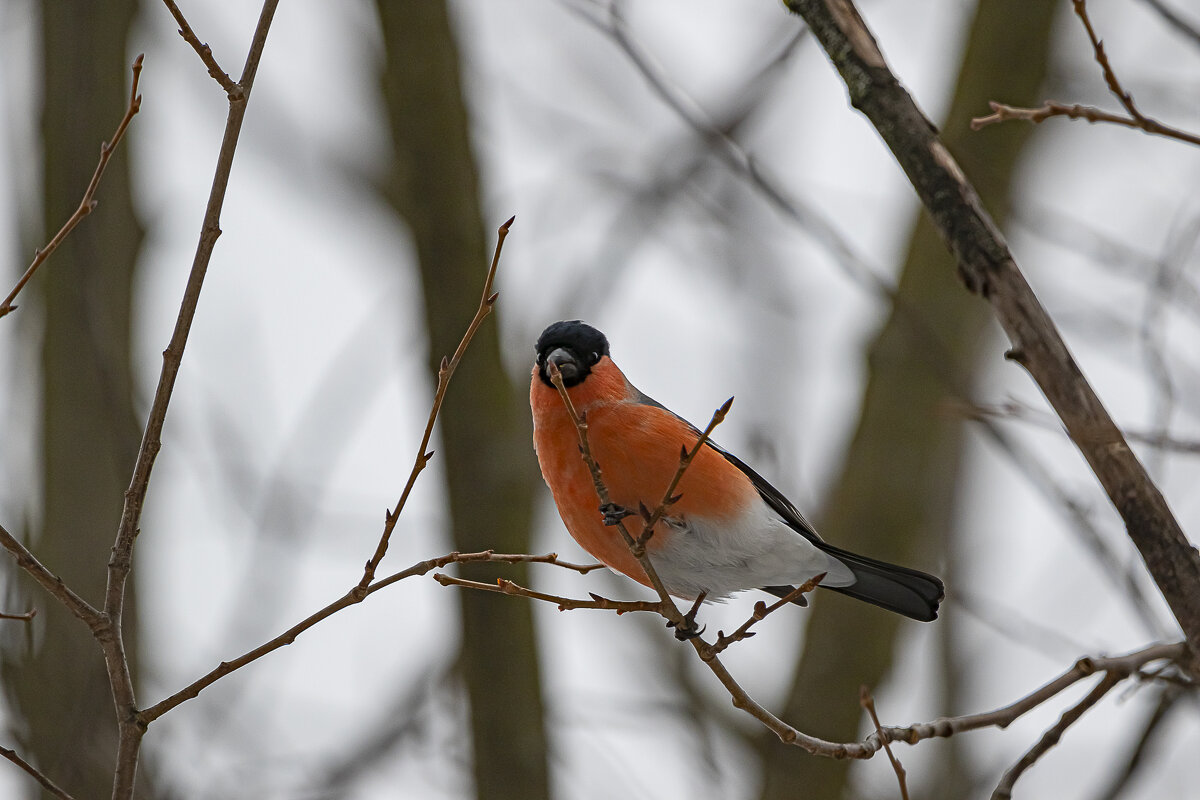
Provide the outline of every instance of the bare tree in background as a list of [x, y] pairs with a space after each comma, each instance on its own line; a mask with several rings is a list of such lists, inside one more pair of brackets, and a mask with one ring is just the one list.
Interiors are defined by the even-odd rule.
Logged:
[[[217, 658], [163, 697], [119, 697], [112, 643], [124, 626], [129, 655], [135, 655], [136, 620], [131, 599], [122, 621], [104, 590], [105, 563], [130, 558], [158, 439], [206, 267], [221, 228], [221, 210], [242, 119], [277, 0], [266, 0], [241, 79], [230, 78], [171, 1], [163, 3], [231, 106], [199, 245], [140, 450], [136, 444], [141, 425], [129, 401], [129, 269], [141, 238], [129, 201], [127, 162], [119, 155], [99, 207], [34, 283], [45, 295], [45, 510], [32, 510], [45, 530], [14, 538], [0, 526], [8, 566], [41, 584], [6, 602], [36, 607], [34, 626], [18, 613], [0, 621], [6, 636], [4, 669], [15, 713], [14, 732], [0, 744], [0, 755], [22, 766], [9, 744], [30, 758], [22, 768], [50, 789], [49, 777], [82, 798], [133, 798], [141, 736], [155, 742], [160, 719], [187, 702], [234, 716], [208, 688], [270, 653], [310, 684], [313, 666], [286, 648], [316, 624], [408, 578], [431, 575], [461, 604], [461, 627], [432, 632], [438, 643], [462, 634], [457, 666], [396, 689], [361, 691], [350, 743], [320, 781], [321, 764], [305, 763], [286, 743], [252, 741], [238, 767], [257, 776], [276, 770], [294, 793], [337, 797], [371, 787], [380, 770], [418, 749], [408, 749], [420, 714], [441, 715], [453, 752], [419, 766], [436, 774], [440, 788], [481, 798], [538, 798], [551, 796], [550, 750], [555, 756], [554, 786], [609, 795], [610, 786], [586, 786], [565, 765], [580, 708], [589, 776], [603, 770], [650, 796], [681, 787], [716, 796], [725, 790], [723, 778], [733, 771], [751, 793], [761, 764], [765, 798], [846, 796], [849, 759], [875, 758], [876, 769], [903, 751], [902, 742], [938, 751], [927, 739], [954, 736], [935, 768], [913, 775], [917, 795], [963, 796], [988, 783], [997, 798], [1011, 797], [1015, 780], [1115, 689], [1149, 686], [1147, 713], [1116, 732], [1128, 758], [1103, 796], [1120, 797], [1176, 709], [1195, 707], [1196, 556], [1028, 289], [994, 224], [973, 196], [976, 186], [995, 218], [1003, 221], [1030, 125], [1060, 116], [1120, 124], [1156, 134], [1172, 130], [1141, 113], [1112, 73], [1089, 22], [1095, 52], [1123, 113], [1056, 104], [1035, 108], [1044, 77], [1054, 5], [1019, 14], [994, 0], [977, 7], [948, 119], [940, 140], [876, 50], [851, 2], [793, 1], [814, 29], [770, 21], [780, 53], [748, 80], [727, 90], [708, 120], [635, 41], [621, 12], [635, 7], [580, 0], [574, 5], [613, 46], [603, 54], [606, 81], [618, 59], [672, 122], [671, 134], [650, 142], [650, 169], [630, 168], [630, 147], [581, 147], [585, 168], [604, 173], [603, 155], [631, 180], [590, 274], [576, 284], [576, 298], [616, 297], [623, 311], [640, 308], [624, 286], [602, 292], [645, 263], [635, 259], [643, 242], [689, 248], [687, 278], [718, 282], [723, 323], [737, 326], [736, 311], [759, 315], [738, 332], [756, 339], [787, 340], [800, 317], [781, 289], [784, 265], [800, 259], [765, 240], [772, 224], [804, 230], [876, 300], [890, 301], [890, 315], [866, 350], [869, 374], [857, 429], [824, 520], [830, 538], [873, 555], [940, 571], [938, 554], [955, 548], [947, 529], [962, 487], [963, 424], [953, 418], [947, 399], [970, 400], [988, 306], [965, 294], [954, 278], [955, 265], [971, 290], [983, 295], [1015, 340], [1012, 358], [1030, 369], [1103, 482], [1144, 554], [1149, 573], [1170, 602], [1188, 641], [1145, 644], [1123, 657], [1072, 649], [1058, 675], [1040, 687], [1033, 680], [1010, 705], [978, 713], [963, 698], [954, 668], [961, 653], [942, 654], [939, 707], [920, 710], [925, 722], [886, 728], [860, 683], [877, 684], [896, 668], [898, 625], [884, 614], [825, 595], [811, 612], [762, 603], [735, 629], [714, 626], [681, 646], [660, 627], [684, 622], [681, 609], [662, 593], [656, 600], [621, 601], [573, 590], [572, 597], [528, 589], [528, 571], [548, 564], [586, 574], [592, 567], [563, 563], [556, 556], [527, 554], [534, 500], [541, 491], [531, 453], [522, 375], [506, 376], [492, 318], [498, 245], [490, 269], [459, 42], [447, 2], [376, 3], [382, 34], [379, 88], [390, 138], [380, 195], [407, 226], [419, 273], [431, 370], [438, 385], [421, 446], [397, 505], [390, 509], [375, 553], [344, 594]], [[771, 159], [757, 159], [746, 143], [758, 132], [748, 123], [769, 109], [789, 54], [820, 41], [849, 84], [853, 102], [866, 110], [934, 213], [915, 223], [896, 288], [864, 266], [855, 249], [820, 212], [790, 196]], [[97, 145], [123, 104], [128, 18], [106, 7], [105, 18], [54, 5], [45, 11], [47, 225], [53, 227], [74, 207]], [[534, 601], [589, 610], [554, 616], [556, 633], [578, 623], [579, 614], [630, 612], [614, 624], [620, 638], [597, 637], [585, 643], [620, 663], [613, 685], [628, 692], [618, 704], [605, 694], [544, 703], [543, 686], [564, 676], [539, 672], [539, 656], [565, 641], [534, 637]], [[444, 466], [454, 547], [466, 553], [421, 554], [426, 559], [389, 574], [379, 567], [410, 493], [433, 451]], [[768, 642], [767, 624], [811, 620], [796, 684], [778, 716], [741, 685], [728, 649], [758, 632]], [[970, 730], [1004, 727], [1046, 702], [1056, 715], [996, 783], [956, 748]], [[390, 620], [363, 633], [389, 639], [388, 648], [421, 647], [429, 642], [409, 634], [410, 615], [427, 611], [415, 603], [389, 608]], [[1190, 280], [1180, 275], [1196, 236], [1180, 233], [1180, 261], [1157, 265], [1158, 301], [1185, 294]], [[772, 414], [786, 413], [789, 390], [749, 413], [754, 448], [771, 449]], [[652, 621], [655, 651], [627, 649], [625, 621], [636, 614]], [[994, 119], [1008, 124], [967, 135], [968, 120], [989, 100], [1031, 107], [996, 105]], [[612, 759], [605, 737], [641, 745], [643, 732], [654, 745], [640, 759]], [[223, 774], [212, 796], [257, 793], [239, 771]], [[941, 626], [943, 646], [957, 647], [955, 581]], [[1196, 445], [1170, 439], [1170, 424], [1141, 437], [1163, 451]], [[279, 524], [281, 530], [316, 509], [300, 497]], [[123, 518], [116, 546], [111, 543], [122, 492], [138, 508]], [[114, 782], [113, 732], [137, 746], [118, 757]], [[613, 197], [583, 191], [582, 205], [590, 212]], [[265, 692], [259, 708], [281, 711], [283, 694]], [[776, 675], [791, 668], [785, 653], [764, 666]], [[614, 84], [613, 107], [623, 108], [629, 84]], [[907, 798], [906, 774], [892, 759], [901, 797]], [[454, 699], [433, 712], [427, 693]], [[258, 736], [226, 725], [230, 741]], [[1062, 700], [1060, 692], [1084, 687], [1083, 699]], [[671, 491], [647, 519], [667, 513]], [[172, 753], [181, 763], [195, 756], [186, 746]], [[137, 664], [120, 653], [115, 665], [128, 671]], [[866, 708], [874, 731], [859, 738]], [[580, 450], [587, 457], [586, 425], [579, 424]], [[603, 704], [611, 719], [596, 720], [590, 712]], [[467, 320], [479, 286], [484, 285], [474, 318]], [[0, 329], [11, 332], [18, 318], [0, 319]], [[746, 382], [775, 380], [761, 370]], [[712, 314], [687, 306], [681, 315]], [[34, 555], [65, 577], [63, 584]]]
[[[386, 55], [381, 85], [393, 144], [393, 160], [383, 193], [407, 225], [415, 246], [424, 296], [431, 368], [435, 374], [443, 354], [451, 351], [460, 334], [463, 288], [479, 285], [486, 261], [477, 166], [470, 144], [470, 123], [461, 87], [458, 47], [444, 1], [378, 2]], [[527, 405], [503, 370], [495, 326], [482, 330], [453, 394], [448, 395], [439, 451], [444, 458], [455, 547], [468, 552], [490, 548], [519, 554], [529, 549], [534, 483], [539, 480], [532, 457]], [[489, 597], [468, 592], [461, 596], [462, 630], [461, 671], [468, 699], [477, 797], [498, 800], [549, 797], [549, 789], [537, 646], [531, 608], [524, 604], [497, 604]], [[482, 578], [487, 574], [465, 566], [465, 573]]]
[[[962, 458], [964, 421], [947, 412], [951, 400], [969, 398], [975, 372], [984, 366], [978, 356], [988, 309], [965, 299], [954, 275], [954, 262], [925, 212], [920, 211], [914, 224], [889, 317], [865, 352], [868, 373], [858, 425], [822, 517], [822, 528], [832, 540], [896, 563], [908, 563], [939, 571], [951, 546], [950, 528], [963, 481]], [[989, 137], [970, 131], [970, 121], [994, 97], [1020, 98], [1015, 102], [1035, 103], [1045, 79], [1056, 5], [1040, 2], [1017, 14], [1004, 0], [981, 0], [974, 14], [948, 117], [941, 127], [943, 141], [975, 181], [985, 205], [1002, 226], [1008, 210], [1018, 162], [1030, 128], [993, 129]], [[863, 610], [837, 596], [822, 599], [811, 612], [798, 670], [783, 715], [806, 729], [839, 739], [853, 738], [863, 716], [855, 700], [861, 684], [878, 685], [892, 666], [900, 620], [892, 615]], [[797, 758], [774, 737], [765, 741], [767, 760], [763, 800], [791, 798], [797, 785], [809, 787], [812, 797], [840, 797], [846, 792], [851, 761]], [[963, 797], [969, 780], [956, 760], [940, 769], [937, 795]], [[955, 624], [953, 602], [938, 627]], [[855, 630], [854, 646], [844, 645], [846, 630]], [[1020, 59], [1012, 58], [1014, 40], [1022, 43]], [[951, 697], [943, 697], [945, 713], [957, 706]], [[953, 675], [944, 675], [942, 686], [954, 686]]]
[[[40, 294], [42, 315], [41, 498], [27, 510], [38, 529], [27, 532], [38, 554], [87, 600], [98, 604], [105, 591], [105, 568], [121, 512], [121, 500], [137, 450], [140, 426], [133, 407], [131, 371], [131, 308], [133, 275], [143, 234], [132, 206], [129, 150], [118, 148], [111, 162], [103, 195], [90, 219], [67, 239], [31, 291]], [[56, 603], [42, 602], [41, 591], [25, 578], [8, 601], [38, 608], [31, 637], [22, 629], [5, 628], [5, 687], [22, 720], [12, 733], [38, 764], [81, 797], [103, 797], [111, 790], [116, 737], [103, 661], [87, 628]], [[91, 5], [52, 0], [41, 4], [42, 172], [43, 243], [72, 214], [95, 166], [100, 140], [114, 128], [128, 93], [129, 36], [138, 3], [130, 0]], [[136, 607], [132, 591], [126, 605], [129, 654], [137, 659]], [[31, 325], [35, 318], [31, 313], [18, 324]]]

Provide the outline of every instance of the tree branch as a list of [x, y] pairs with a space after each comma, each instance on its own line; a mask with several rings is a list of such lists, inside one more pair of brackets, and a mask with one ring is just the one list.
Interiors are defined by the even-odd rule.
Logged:
[[108, 626], [96, 634], [104, 656], [117, 713], [119, 739], [112, 797], [116, 800], [126, 800], [132, 797], [141, 742], [145, 729], [138, 716], [136, 700], [123, 640], [123, 614], [126, 582], [132, 565], [132, 555], [152, 471], [161, 443], [161, 434], [209, 262], [220, 231], [220, 217], [247, 104], [278, 0], [264, 0], [237, 90], [229, 94], [229, 111], [199, 241], [171, 339], [163, 355], [163, 364], [129, 486], [125, 493], [121, 520], [109, 563], [104, 608]]
[[735, 398], [730, 397], [713, 415], [705, 429], [690, 450], [685, 446], [681, 446], [679, 465], [659, 503], [653, 511], [643, 518], [643, 530], [636, 541], [639, 547], [643, 549], [653, 532], [653, 528], [663, 517], [667, 509], [680, 499], [675, 492], [684, 474], [700, 450], [708, 440], [713, 430], [725, 420]]
[[1124, 88], [1109, 60], [1102, 41], [1097, 35], [1086, 8], [1086, 0], [1072, 0], [1073, 8], [1087, 32], [1096, 61], [1100, 66], [1107, 86], [1127, 112], [1127, 116], [1109, 113], [1095, 107], [1076, 104], [1069, 105], [1047, 100], [1039, 109], [1019, 108], [995, 102], [989, 103], [993, 114], [972, 120], [971, 126], [974, 131], [989, 125], [1010, 120], [1024, 120], [1036, 124], [1053, 117], [1065, 117], [1071, 119], [1084, 119], [1092, 123], [1103, 122], [1141, 130], [1149, 134], [1163, 136], [1200, 146], [1200, 136], [1162, 123], [1143, 114], [1137, 107], [1130, 93]]
[[[593, 568], [559, 561], [554, 553], [543, 556], [496, 554], [489, 550], [476, 553], [453, 553], [419, 562], [406, 569], [376, 581], [365, 587], [356, 585], [345, 594], [266, 642], [229, 661], [223, 661], [207, 673], [173, 694], [153, 705], [136, 713], [136, 722], [142, 730], [169, 711], [197, 696], [205, 689], [224, 677], [276, 650], [291, 644], [302, 634], [324, 620], [344, 609], [361, 602], [374, 593], [407, 578], [422, 575], [451, 563], [482, 562], [516, 563], [521, 562], [547, 563], [578, 571], [586, 571]], [[485, 584], [490, 590], [493, 586]]]
[[385, 514], [385, 526], [373, 555], [366, 563], [358, 587], [361, 592], [371, 584], [379, 565], [387, 551], [392, 533], [418, 477], [434, 453], [427, 450], [438, 415], [441, 409], [450, 380], [480, 325], [492, 311], [499, 294], [492, 291], [503, 243], [516, 216], [505, 221], [498, 229], [497, 241], [476, 312], [453, 355], [448, 361], [444, 355], [439, 368], [435, 396], [413, 466], [396, 506]]
[[867, 711], [874, 726], [876, 733], [880, 735], [886, 754], [896, 776], [900, 793], [901, 800], [909, 800], [905, 770], [893, 752], [889, 742], [882, 735], [882, 727], [876, 709], [874, 699], [868, 687], [864, 684], [860, 689], [860, 705]]
[[1045, 395], [1124, 520], [1127, 531], [1186, 636], [1192, 654], [1191, 669], [1200, 672], [1200, 555], [1188, 540], [1164, 499], [1077, 365], [1054, 324], [1021, 273], [1000, 231], [982, 207], [975, 191], [929, 121], [887, 65], [865, 23], [849, 0], [787, 0], [787, 7], [805, 18], [848, 87], [851, 103], [872, 122], [905, 171], [958, 263], [958, 273], [968, 290], [988, 301], [1013, 345], [1007, 357], [1025, 367]]
[[1092, 123], [1109, 123], [1175, 139], [1200, 146], [1200, 136], [1166, 125], [1145, 117], [1136, 118], [1108, 112], [1093, 106], [1047, 101], [1039, 108], [1022, 108], [995, 102], [988, 103], [994, 113], [973, 119], [971, 123], [972, 130], [979, 130], [990, 125], [1012, 120], [1021, 120], [1037, 124], [1054, 117], [1065, 117], [1069, 119], [1083, 119]]
[[1043, 686], [1008, 705], [988, 712], [939, 719], [909, 726], [884, 728], [881, 734], [873, 734], [867, 737], [866, 743], [877, 745], [883, 738], [913, 744], [929, 738], [945, 738], [956, 734], [988, 727], [1006, 728], [1025, 714], [1044, 703], [1079, 681], [1101, 672], [1123, 678], [1139, 673], [1147, 665], [1156, 661], [1165, 661], [1183, 666], [1189, 650], [1185, 641], [1168, 644], [1155, 644], [1121, 656], [1109, 657], [1098, 656], [1081, 658], [1069, 669]]
[[83, 622], [95, 633], [106, 624], [103, 614], [67, 586], [63, 580], [40, 562], [29, 550], [0, 524], [0, 543], [12, 556], [17, 565], [27, 573], [52, 596], [56, 598], [66, 609]]
[[[1158, 661], [1182, 667], [1189, 652], [1187, 643], [1154, 644], [1124, 655], [1083, 657], [1062, 674], [1035, 690], [1006, 706], [986, 712], [937, 719], [904, 727], [881, 727], [875, 718], [876, 730], [860, 742], [832, 742], [808, 735], [781, 720], [754, 700], [732, 676], [716, 655], [716, 647], [698, 636], [690, 639], [697, 654], [717, 677], [730, 695], [734, 706], [756, 718], [785, 743], [795, 745], [814, 755], [838, 759], [869, 759], [892, 743], [902, 742], [912, 745], [928, 739], [942, 738], [989, 727], [1004, 729], [1023, 716], [1080, 681], [1098, 674], [1104, 676], [1093, 690], [1097, 700], [1113, 687], [1134, 675], [1145, 680], [1178, 681], [1187, 686], [1193, 686], [1191, 681], [1163, 671], [1143, 672], [1145, 666]], [[495, 584], [466, 580], [438, 573], [434, 577], [439, 583], [527, 598], [555, 604], [560, 610], [587, 609], [613, 610], [619, 613], [650, 611], [667, 617], [661, 601], [615, 601], [592, 594], [589, 601], [536, 592], [502, 579]], [[1066, 712], [1060, 720], [1026, 756], [1032, 759], [1020, 769], [1026, 769], [1057, 741], [1057, 737], [1093, 703], [1081, 703]], [[819, 575], [791, 594], [798, 595], [812, 589], [819, 580]], [[787, 602], [786, 598], [772, 605], [771, 611]], [[760, 617], [756, 614], [742, 629], [746, 629]]]
[[736, 642], [756, 635], [750, 628], [772, 613], [814, 590], [825, 577], [827, 573], [820, 573], [799, 586], [769, 606], [763, 601], [756, 602], [752, 614], [741, 626], [728, 636], [719, 630], [716, 642], [699, 653], [701, 660], [709, 660]]
[[139, 54], [134, 60], [132, 66], [133, 76], [129, 102], [124, 115], [110, 141], [101, 143], [100, 156], [96, 168], [77, 209], [44, 248], [38, 249], [30, 265], [9, 294], [0, 304], [0, 318], [18, 308], [12, 303], [37, 270], [58, 248], [75, 227], [97, 207], [95, 195], [111, 156], [122, 139], [133, 118], [140, 110], [141, 96], [138, 92], [144, 54]]
[[[615, 526], [632, 554], [638, 562], [661, 601], [660, 612], [677, 631], [687, 630], [691, 625], [673, 602], [646, 552], [645, 543], [642, 538], [647, 536], [650, 529], [646, 524], [637, 540], [632, 536], [622, 520], [618, 520]], [[592, 455], [587, 433], [587, 424], [574, 407], [557, 366], [550, 361], [547, 365], [550, 379], [557, 390], [576, 429], [579, 438], [581, 455], [590, 472], [597, 497], [601, 503], [601, 507], [613, 506], [599, 466]], [[723, 415], [719, 409], [697, 442], [697, 448], [701, 445]], [[683, 457], [673, 484], [677, 484], [679, 476], [690, 462], [690, 458]], [[670, 502], [669, 492], [663, 502]], [[662, 503], [657, 513], [661, 516]], [[729, 402], [722, 407], [727, 411]], [[654, 515], [648, 515], [647, 521]]]
[[0, 755], [12, 762], [32, 777], [48, 792], [60, 800], [73, 800], [72, 796], [58, 786], [41, 772], [26, 761], [13, 750], [0, 746]]
[[181, 11], [173, 0], [162, 0], [179, 26], [178, 32], [181, 36], [197, 53], [206, 67], [211, 77], [231, 96], [241, 90], [239, 84], [235, 83], [216, 61], [208, 44], [201, 42], [192, 29]]
[[611, 610], [619, 614], [634, 612], [648, 612], [661, 613], [661, 603], [653, 601], [614, 601], [591, 592], [589, 601], [548, 594], [532, 590], [505, 579], [498, 579], [494, 584], [460, 578], [441, 573], [432, 576], [442, 586], [455, 586], [527, 598], [555, 604], [560, 611], [587, 609]]
[[1110, 672], [1078, 703], [1062, 714], [1058, 722], [1043, 734], [1037, 743], [1031, 748], [1008, 770], [1004, 774], [992, 795], [992, 800], [1010, 800], [1015, 781], [1060, 740], [1065, 731], [1087, 711], [1103, 698], [1119, 681], [1119, 677]]

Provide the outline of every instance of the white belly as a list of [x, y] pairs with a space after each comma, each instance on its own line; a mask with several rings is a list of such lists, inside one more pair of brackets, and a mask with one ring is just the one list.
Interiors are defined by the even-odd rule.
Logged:
[[667, 589], [675, 596], [691, 599], [706, 591], [709, 600], [723, 599], [734, 592], [768, 586], [797, 585], [821, 573], [826, 573], [823, 586], [847, 586], [856, 582], [853, 573], [843, 563], [822, 551], [806, 538], [791, 529], [763, 503], [760, 513], [743, 515], [734, 523], [717, 525], [705, 520], [671, 519], [661, 531], [666, 541], [658, 545], [651, 543], [651, 561]]

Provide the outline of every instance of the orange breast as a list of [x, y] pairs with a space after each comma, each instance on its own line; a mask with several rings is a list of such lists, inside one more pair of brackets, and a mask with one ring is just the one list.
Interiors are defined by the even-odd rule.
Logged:
[[[652, 511], [659, 504], [678, 467], [681, 446], [693, 447], [698, 435], [667, 410], [614, 397], [612, 390], [598, 396], [590, 378], [570, 391], [578, 410], [586, 412], [589, 443], [613, 502], [635, 511], [642, 504]], [[585, 550], [602, 562], [641, 583], [648, 584], [642, 570], [628, 550], [616, 528], [603, 526], [592, 478], [580, 454], [578, 435], [556, 391], [542, 383], [534, 372], [531, 396], [535, 427], [534, 440], [542, 472], [568, 531]], [[675, 492], [682, 498], [667, 511], [670, 518], [701, 516], [711, 519], [731, 518], [758, 497], [750, 480], [715, 450], [705, 447], [696, 455]], [[660, 524], [648, 546], [651, 553], [671, 535], [671, 530]], [[641, 527], [636, 517], [627, 521], [627, 528], [636, 536]]]

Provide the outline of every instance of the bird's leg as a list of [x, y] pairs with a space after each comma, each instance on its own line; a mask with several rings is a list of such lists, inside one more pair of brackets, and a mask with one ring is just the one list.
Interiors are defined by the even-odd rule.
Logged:
[[599, 510], [602, 515], [602, 521], [605, 526], [615, 526], [627, 517], [632, 516], [637, 513], [615, 503], [610, 502], [600, 506]]
[[675, 637], [680, 641], [685, 641], [701, 636], [706, 627], [697, 628], [695, 620], [700, 607], [706, 598], [708, 592], [702, 592], [696, 599], [690, 609], [684, 616], [682, 623], [677, 625], [672, 622], [667, 622], [667, 627], [675, 629]]

